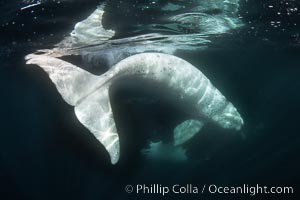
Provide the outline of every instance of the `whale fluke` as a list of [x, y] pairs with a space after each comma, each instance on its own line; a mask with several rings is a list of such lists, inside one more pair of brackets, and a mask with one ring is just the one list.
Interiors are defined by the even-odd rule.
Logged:
[[33, 54], [29, 54], [24, 58], [27, 60], [26, 64], [35, 64], [40, 66], [43, 70], [47, 72], [49, 76], [64, 100], [70, 105], [75, 106], [78, 101], [84, 96], [88, 94], [89, 89], [94, 83], [98, 81], [98, 77], [72, 64], [57, 58], [52, 57], [50, 56]]
[[118, 161], [120, 149], [119, 144], [119, 138], [117, 134], [115, 123], [109, 99], [108, 86], [104, 84], [98, 91], [95, 87], [99, 84], [104, 83], [106, 79], [105, 77], [101, 78], [90, 73], [65, 61], [48, 56], [42, 55], [29, 54], [24, 58], [27, 60], [26, 64], [35, 64], [40, 66], [43, 70], [47, 72], [50, 78], [65, 101], [69, 104], [75, 107], [75, 113], [78, 119], [104, 146], [110, 155], [111, 161], [114, 165]]
[[107, 86], [105, 86], [100, 89], [94, 92], [75, 106], [75, 113], [79, 121], [92, 132], [97, 139], [102, 143], [110, 155], [111, 163], [114, 164], [119, 160], [120, 151], [119, 138], [117, 132], [112, 110], [110, 103], [109, 95], [109, 91]]

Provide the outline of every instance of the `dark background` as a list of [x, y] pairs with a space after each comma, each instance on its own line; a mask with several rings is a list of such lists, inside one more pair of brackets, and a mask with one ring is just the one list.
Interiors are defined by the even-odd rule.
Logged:
[[[156, 162], [147, 160], [140, 154], [140, 149], [146, 147], [148, 140], [156, 136], [150, 135], [156, 131], [167, 137], [171, 135], [173, 122], [180, 118], [181, 113], [156, 96], [151, 95], [151, 88], [145, 88], [146, 92], [122, 90], [112, 97], [116, 119], [121, 141], [121, 161], [113, 167], [104, 149], [77, 120], [72, 108], [63, 101], [47, 76], [41, 69], [24, 65], [23, 56], [40, 48], [47, 48], [58, 42], [71, 31], [75, 23], [87, 17], [98, 6], [99, 1], [79, 1], [50, 2], [22, 12], [18, 11], [22, 4], [18, 1], [1, 1], [0, 36], [0, 89], [1, 93], [0, 142], [0, 199], [119, 199], [160, 199], [160, 195], [143, 195], [126, 194], [124, 187], [128, 184], [160, 184], [170, 186], [176, 183], [184, 185], [191, 184], [200, 187], [204, 184], [217, 184], [227, 186], [247, 184], [252, 185], [258, 184], [270, 186], [293, 186], [295, 195], [259, 195], [255, 198], [296, 199], [299, 192], [300, 164], [299, 156], [300, 150], [299, 120], [300, 104], [300, 55], [299, 10], [288, 13], [289, 8], [300, 8], [296, 1], [269, 1], [257, 0], [249, 1], [241, 0], [240, 14], [246, 26], [214, 40], [207, 50], [198, 52], [179, 52], [178, 55], [198, 67], [229, 100], [237, 107], [245, 121], [243, 132], [245, 139], [214, 127], [207, 127], [185, 146], [188, 150], [189, 161], [185, 163]], [[122, 4], [119, 12], [113, 8], [119, 1], [112, 1], [105, 16], [106, 26], [113, 27], [123, 34], [130, 34], [127, 28], [138, 20], [149, 24], [149, 14], [158, 15], [154, 7], [144, 18], [135, 19], [131, 14], [121, 12], [125, 7], [130, 10], [133, 3], [128, 1]], [[184, 198], [208, 198], [237, 199], [238, 195], [187, 195], [169, 196], [175, 199]], [[114, 12], [123, 19], [125, 23], [114, 24]], [[137, 99], [142, 97], [152, 99], [148, 101], [125, 101], [133, 97]], [[280, 26], [274, 25], [273, 21], [280, 21]], [[145, 4], [149, 1], [138, 1], [137, 4]], [[242, 194], [242, 199], [250, 196]]]

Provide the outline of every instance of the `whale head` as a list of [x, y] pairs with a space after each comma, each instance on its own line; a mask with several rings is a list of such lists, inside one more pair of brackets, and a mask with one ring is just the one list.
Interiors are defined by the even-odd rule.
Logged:
[[244, 123], [243, 119], [242, 118], [237, 110], [233, 105], [232, 103], [228, 103], [224, 110], [213, 117], [213, 120], [218, 123], [221, 127], [227, 129], [231, 129], [240, 130]]

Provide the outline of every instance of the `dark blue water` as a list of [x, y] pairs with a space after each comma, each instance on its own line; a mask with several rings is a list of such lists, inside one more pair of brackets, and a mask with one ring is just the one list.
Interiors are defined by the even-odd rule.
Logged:
[[[226, 186], [253, 185], [258, 184], [270, 186], [292, 186], [295, 194], [263, 194], [252, 198], [296, 199], [300, 184], [300, 134], [299, 121], [300, 103], [300, 15], [298, 10], [288, 13], [291, 7], [300, 9], [298, 1], [265, 1], [259, 0], [241, 1], [240, 13], [246, 26], [216, 38], [206, 50], [180, 52], [178, 55], [198, 67], [214, 84], [239, 110], [245, 122], [243, 129], [244, 139], [237, 135], [212, 127], [207, 127], [191, 141], [187, 143], [189, 160], [187, 163], [153, 162], [145, 159], [140, 152], [155, 131], [168, 138], [176, 121], [181, 119], [182, 114], [171, 105], [152, 95], [149, 89], [139, 93], [126, 90], [119, 91], [112, 97], [117, 126], [120, 134], [121, 148], [121, 161], [113, 167], [105, 150], [78, 121], [71, 107], [63, 101], [47, 76], [42, 70], [24, 65], [24, 56], [39, 48], [48, 48], [60, 41], [72, 30], [75, 23], [87, 17], [99, 3], [99, 1], [75, 1], [48, 2], [28, 10], [20, 11], [23, 4], [18, 1], [1, 1], [0, 34], [0, 86], [1, 90], [0, 145], [0, 199], [159, 199], [163, 197], [159, 194], [142, 195], [125, 193], [124, 187], [129, 184], [159, 184], [171, 186], [177, 183], [182, 185], [191, 184], [200, 187], [204, 184], [216, 184]], [[105, 26], [119, 31], [119, 37], [131, 34], [133, 23], [152, 23], [152, 17], [160, 14], [154, 8], [145, 15], [131, 7], [133, 3], [125, 0], [118, 12], [115, 6], [121, 3], [113, 0], [105, 17]], [[215, 195], [207, 194], [197, 194], [167, 195], [174, 199], [245, 199], [250, 195]], [[151, 100], [132, 102], [125, 100], [136, 96]], [[146, 4], [148, 1], [137, 1], [136, 4]], [[138, 19], [133, 16], [132, 12], [138, 12]], [[127, 7], [130, 12], [124, 12], [123, 6]]]

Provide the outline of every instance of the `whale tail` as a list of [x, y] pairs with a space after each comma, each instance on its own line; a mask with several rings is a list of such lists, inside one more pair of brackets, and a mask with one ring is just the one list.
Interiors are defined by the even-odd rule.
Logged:
[[78, 119], [103, 145], [110, 155], [111, 163], [114, 164], [118, 162], [120, 153], [119, 138], [117, 132], [109, 97], [108, 84], [104, 84], [108, 79], [104, 76], [96, 76], [78, 67], [60, 59], [44, 55], [29, 54], [25, 57], [26, 61], [26, 64], [35, 64], [41, 67], [45, 71], [46, 71], [62, 97], [67, 103], [75, 107], [75, 113]]

